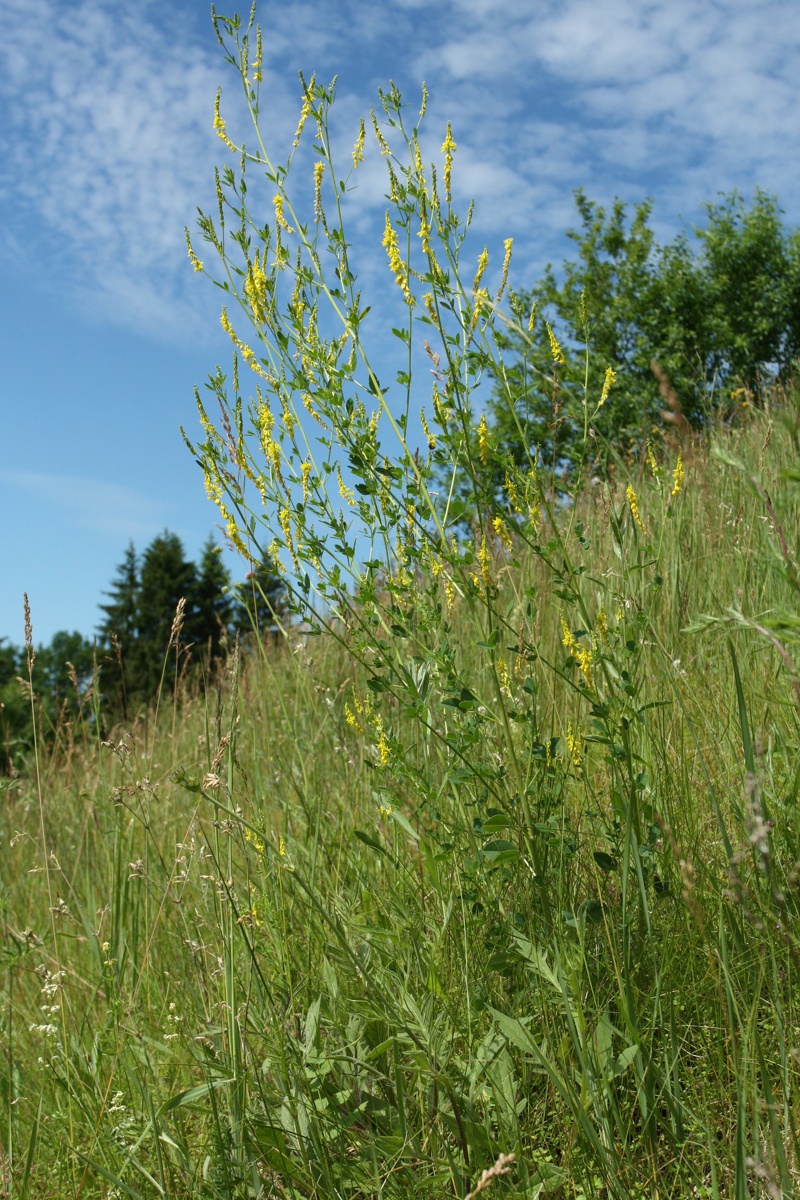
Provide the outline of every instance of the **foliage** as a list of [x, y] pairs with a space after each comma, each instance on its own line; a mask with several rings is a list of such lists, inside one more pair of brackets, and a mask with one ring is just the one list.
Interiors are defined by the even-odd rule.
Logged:
[[[765, 384], [776, 374], [785, 380], [800, 352], [800, 231], [785, 228], [776, 199], [757, 189], [750, 207], [736, 191], [706, 206], [706, 225], [696, 229], [697, 248], [684, 233], [667, 245], [658, 246], [650, 226], [651, 202], [638, 203], [631, 218], [621, 200], [608, 212], [578, 189], [575, 198], [581, 225], [567, 234], [577, 245], [577, 259], [564, 262], [558, 278], [551, 267], [533, 289], [516, 297], [520, 313], [537, 310], [532, 339], [510, 333], [504, 343], [509, 362], [495, 374], [495, 388], [488, 406], [498, 444], [518, 463], [536, 453], [547, 465], [577, 463], [583, 453], [583, 387], [596, 402], [603, 394], [607, 369], [614, 370], [614, 384], [593, 421], [593, 455], [601, 462], [633, 445], [642, 449], [664, 405], [651, 365], [655, 358], [669, 379], [686, 418], [696, 426], [730, 407], [732, 393], [759, 398]], [[564, 362], [554, 396], [549, 325], [563, 350]]]
[[[267, 556], [279, 566], [296, 622], [251, 656], [230, 655], [224, 687], [201, 694], [179, 673], [171, 715], [158, 705], [108, 742], [69, 740], [8, 793], [3, 857], [6, 1051], [0, 1071], [9, 1192], [58, 1195], [301, 1200], [466, 1196], [641, 1198], [796, 1196], [800, 1179], [798, 1029], [796, 650], [757, 619], [797, 607], [791, 552], [800, 534], [800, 510], [780, 485], [798, 452], [792, 434], [758, 411], [729, 428], [713, 425], [717, 458], [698, 445], [650, 447], [645, 463], [555, 505], [559, 468], [510, 460], [472, 409], [482, 379], [501, 372], [504, 335], [526, 340], [526, 316], [501, 310], [511, 245], [490, 294], [485, 252], [468, 261], [467, 226], [449, 204], [455, 140], [446, 128], [441, 171], [426, 169], [396, 89], [381, 96], [385, 119], [373, 126], [390, 174], [384, 246], [398, 295], [399, 405], [371, 366], [369, 305], [356, 286], [343, 219], [352, 172], [337, 173], [327, 126], [333, 90], [304, 83], [300, 129], [288, 162], [274, 164], [259, 137], [260, 31], [214, 17], [255, 118], [256, 152], [233, 144], [218, 104], [215, 125], [239, 166], [219, 176], [219, 218], [201, 217], [202, 234], [220, 254], [236, 365], [211, 381], [222, 408], [218, 429], [200, 404], [204, 440], [196, 453], [230, 536], [257, 566]], [[419, 321], [436, 375], [424, 422], [427, 453], [407, 441]], [[307, 124], [317, 153], [306, 220], [290, 168]], [[469, 478], [474, 528], [454, 536], [464, 508], [428, 488], [449, 463], [450, 479]], [[585, 475], [599, 397], [586, 390], [581, 403]], [[554, 334], [547, 342], [556, 387], [566, 355]], [[254, 371], [254, 396], [241, 394], [240, 363]], [[486, 479], [495, 468], [505, 480], [502, 505]], [[685, 628], [706, 613], [704, 637]], [[268, 183], [267, 226], [257, 196]], [[738, 596], [740, 621], [721, 608]], [[357, 131], [352, 170], [364, 154]]]

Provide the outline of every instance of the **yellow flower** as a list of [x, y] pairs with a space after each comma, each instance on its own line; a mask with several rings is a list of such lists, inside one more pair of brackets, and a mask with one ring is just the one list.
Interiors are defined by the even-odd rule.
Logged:
[[293, 149], [298, 146], [303, 129], [309, 115], [312, 109], [313, 96], [312, 92], [315, 82], [315, 75], [313, 75], [309, 84], [305, 91], [303, 103], [299, 120], [293, 144]]
[[435, 450], [436, 446], [436, 436], [433, 434], [428, 426], [425, 415], [424, 410], [421, 410], [420, 417], [422, 427], [426, 437], [428, 446], [431, 451]]
[[495, 532], [502, 542], [504, 546], [509, 553], [513, 550], [513, 544], [511, 536], [505, 523], [502, 517], [498, 516], [493, 519], [493, 527]]
[[580, 733], [575, 734], [571, 722], [568, 726], [565, 738], [575, 768], [580, 768], [582, 760], [581, 757], [581, 751], [583, 739]]
[[319, 222], [323, 217], [321, 197], [321, 191], [325, 168], [325, 164], [321, 159], [315, 163], [313, 171], [314, 179], [314, 207], [315, 221]]
[[452, 135], [451, 123], [448, 121], [445, 140], [442, 145], [441, 150], [445, 157], [444, 176], [446, 201], [449, 205], [452, 199], [451, 190], [451, 180], [453, 159], [454, 153], [457, 147]]
[[684, 468], [680, 452], [679, 451], [673, 474], [673, 486], [671, 494], [672, 498], [677, 497], [682, 488], [684, 480]]
[[639, 510], [637, 496], [633, 487], [630, 483], [626, 489], [626, 494], [629, 504], [632, 516], [642, 532], [646, 532]]
[[565, 364], [565, 357], [562, 349], [552, 330], [550, 324], [546, 322], [546, 327], [549, 339], [552, 356], [555, 364]]
[[410, 291], [407, 272], [400, 255], [397, 234], [391, 223], [388, 210], [385, 217], [385, 229], [382, 244], [386, 250], [390, 265], [396, 281], [402, 292], [408, 305], [412, 307], [414, 300]]
[[309, 493], [309, 483], [312, 470], [312, 465], [310, 460], [305, 460], [301, 465], [302, 486], [303, 494], [303, 499], [304, 505], [308, 503]]
[[607, 367], [605, 373], [604, 381], [602, 389], [601, 396], [598, 407], [602, 407], [606, 402], [611, 389], [616, 380], [616, 373], [611, 367]]
[[390, 149], [385, 139], [378, 123], [374, 108], [370, 113], [374, 132], [380, 148], [382, 157], [387, 157], [391, 155]]
[[528, 331], [532, 332], [534, 328], [536, 309], [536, 302], [534, 299], [532, 305], [527, 327]]
[[285, 199], [283, 195], [278, 192], [273, 199], [273, 204], [275, 212], [275, 218], [277, 225], [289, 234], [295, 233], [293, 229], [288, 223], [284, 215], [283, 210]]
[[561, 618], [562, 629], [562, 644], [567, 651], [571, 654], [576, 654], [579, 647], [578, 641], [568, 627], [563, 617]]
[[236, 150], [235, 146], [227, 135], [225, 122], [220, 113], [221, 88], [217, 90], [215, 101], [214, 116], [214, 130], [220, 138], [231, 150]]
[[485, 416], [482, 413], [478, 429], [479, 453], [481, 461], [484, 466], [488, 464], [489, 458], [489, 431]]
[[342, 477], [340, 468], [337, 464], [337, 476], [339, 491], [342, 498], [346, 501], [349, 506], [356, 506], [356, 500], [353, 491], [346, 486]]
[[353, 168], [355, 169], [363, 162], [365, 141], [365, 121], [363, 116], [360, 121], [360, 126], [359, 131], [352, 153]]
[[509, 238], [504, 241], [504, 257], [501, 276], [501, 282], [496, 297], [497, 304], [501, 299], [507, 284], [508, 274], [511, 258], [513, 243], [513, 239]]
[[188, 229], [185, 229], [185, 235], [189, 257], [195, 272], [200, 272], [203, 268], [203, 264], [198, 258], [193, 248]]
[[487, 246], [484, 248], [479, 258], [477, 272], [473, 284], [473, 293], [477, 294], [484, 273], [488, 264], [489, 259]]

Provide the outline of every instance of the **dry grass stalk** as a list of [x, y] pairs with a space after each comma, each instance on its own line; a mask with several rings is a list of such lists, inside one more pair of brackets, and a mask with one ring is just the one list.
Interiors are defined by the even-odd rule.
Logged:
[[473, 1200], [497, 1178], [509, 1174], [517, 1156], [513, 1153], [506, 1155], [501, 1153], [492, 1167], [484, 1170], [475, 1188], [466, 1195], [465, 1200]]

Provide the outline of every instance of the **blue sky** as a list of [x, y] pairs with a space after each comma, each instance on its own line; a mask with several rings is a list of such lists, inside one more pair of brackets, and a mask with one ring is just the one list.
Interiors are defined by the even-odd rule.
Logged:
[[[230, 355], [213, 286], [191, 272], [182, 227], [193, 226], [196, 206], [213, 208], [212, 167], [227, 157], [212, 129], [213, 99], [219, 83], [234, 138], [236, 82], [215, 41], [205, 0], [0, 0], [5, 35], [0, 46], [0, 352], [0, 537], [0, 637], [22, 642], [22, 592], [30, 594], [36, 640], [47, 641], [58, 628], [94, 632], [99, 602], [131, 538], [140, 550], [164, 527], [176, 531], [194, 558], [217, 520], [177, 427], [195, 431], [193, 388]], [[449, 119], [458, 145], [453, 192], [462, 213], [474, 196], [476, 255], [485, 241], [499, 259], [504, 236], [516, 239], [511, 284], [525, 286], [568, 251], [562, 233], [573, 220], [572, 191], [580, 185], [597, 201], [655, 199], [654, 228], [664, 240], [702, 218], [701, 203], [735, 187], [749, 197], [758, 185], [778, 195], [791, 225], [800, 224], [800, 7], [785, 0], [670, 0], [443, 0], [339, 0], [339, 4], [266, 0], [259, 5], [267, 71], [262, 103], [270, 141], [280, 159], [289, 148], [299, 108], [298, 69], [326, 80], [337, 74], [336, 129], [349, 148], [362, 116], [392, 78], [415, 106], [423, 79], [431, 92], [424, 149], [435, 157]], [[350, 204], [355, 235], [368, 239], [361, 259], [367, 283], [378, 285], [386, 269], [380, 246], [384, 185], [377, 156], [366, 162]], [[247, 569], [230, 559], [235, 576]]]

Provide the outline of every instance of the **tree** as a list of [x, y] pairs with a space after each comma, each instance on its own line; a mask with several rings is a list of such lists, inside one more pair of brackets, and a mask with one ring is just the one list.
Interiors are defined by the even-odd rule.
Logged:
[[167, 651], [179, 601], [185, 599], [184, 625], [179, 640], [185, 646], [191, 639], [190, 633], [197, 617], [197, 575], [194, 563], [186, 559], [182, 542], [177, 535], [166, 530], [149, 544], [142, 557], [137, 608], [138, 656], [141, 666], [141, 685], [144, 697], [150, 699], [154, 698], [161, 679], [165, 655]]
[[233, 619], [235, 602], [230, 590], [230, 576], [222, 557], [222, 551], [211, 534], [203, 547], [194, 595], [196, 615], [190, 631], [192, 637], [202, 648], [210, 647], [211, 658], [219, 656], [222, 641]]
[[267, 555], [246, 577], [244, 581], [234, 586], [237, 602], [233, 619], [238, 628], [244, 633], [252, 632], [261, 637], [277, 633], [287, 614], [287, 596], [285, 584], [272, 559]]
[[[537, 306], [532, 335], [499, 335], [499, 348], [510, 366], [495, 371], [494, 390], [488, 406], [498, 447], [520, 464], [537, 454], [550, 466], [568, 467], [575, 446], [583, 441], [585, 380], [599, 458], [650, 437], [663, 405], [650, 363], [656, 358], [668, 376], [689, 422], [701, 423], [730, 400], [731, 391], [741, 387], [757, 390], [763, 380], [786, 375], [800, 352], [800, 232], [785, 229], [776, 199], [758, 190], [749, 209], [738, 192], [706, 206], [707, 223], [696, 231], [696, 248], [684, 233], [665, 246], [658, 246], [650, 226], [651, 202], [637, 204], [631, 217], [619, 199], [609, 213], [578, 190], [575, 198], [581, 226], [567, 232], [578, 248], [577, 259], [563, 262], [560, 283], [551, 267], [531, 291], [515, 297], [519, 318]], [[563, 358], [554, 384], [552, 330]], [[616, 375], [602, 402], [609, 367]]]
[[105, 593], [110, 603], [99, 605], [105, 616], [98, 629], [98, 635], [101, 642], [109, 651], [104, 672], [104, 692], [112, 708], [118, 711], [127, 711], [128, 698], [140, 694], [144, 684], [139, 641], [139, 609], [140, 585], [138, 560], [133, 543], [130, 542], [109, 591]]
[[92, 680], [95, 668], [95, 650], [94, 643], [77, 632], [60, 631], [55, 633], [49, 645], [37, 650], [37, 689], [48, 696], [57, 712], [65, 703], [69, 713], [76, 715], [80, 707], [76, 689], [82, 696]]

